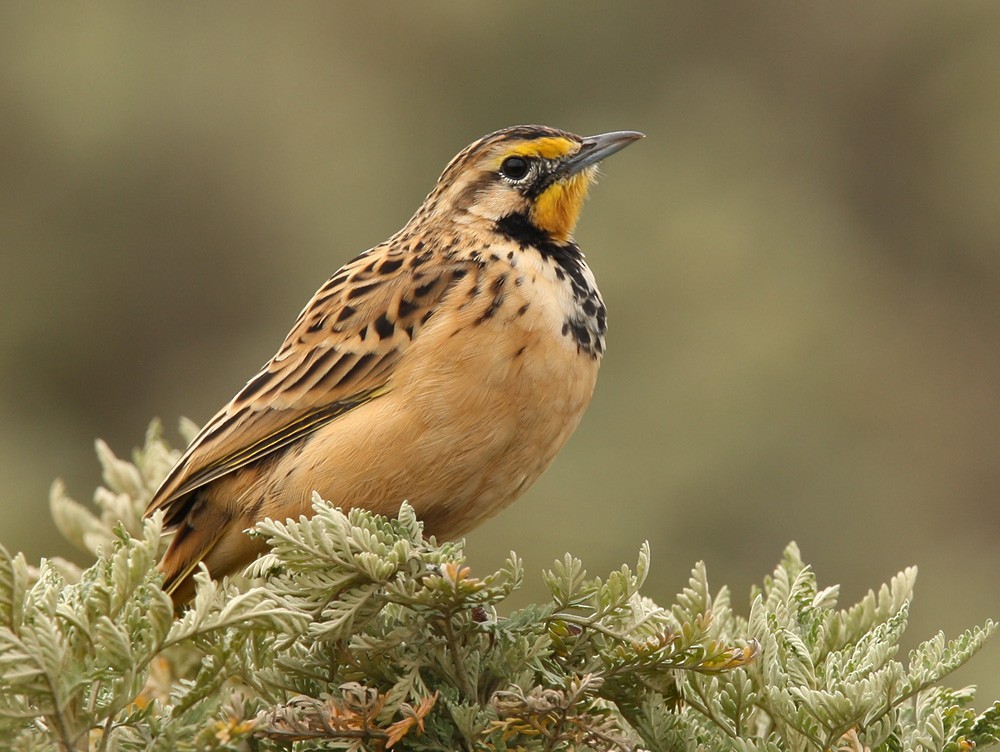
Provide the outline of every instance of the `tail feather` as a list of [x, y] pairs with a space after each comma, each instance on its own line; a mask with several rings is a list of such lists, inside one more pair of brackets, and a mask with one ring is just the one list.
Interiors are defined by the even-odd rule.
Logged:
[[158, 565], [164, 576], [163, 588], [171, 597], [177, 608], [191, 600], [195, 593], [194, 576], [197, 572], [199, 563], [204, 563], [213, 577], [219, 578], [238, 571], [262, 553], [267, 547], [263, 541], [251, 539], [244, 531], [252, 525], [252, 521], [222, 513], [216, 508], [212, 513], [189, 518], [179, 526], [172, 542]]
[[180, 606], [188, 602], [194, 595], [194, 584], [193, 575], [197, 571], [198, 565], [209, 553], [223, 533], [221, 526], [213, 530], [198, 530], [182, 522], [159, 564], [158, 568], [164, 573], [163, 590], [171, 596], [175, 606]]

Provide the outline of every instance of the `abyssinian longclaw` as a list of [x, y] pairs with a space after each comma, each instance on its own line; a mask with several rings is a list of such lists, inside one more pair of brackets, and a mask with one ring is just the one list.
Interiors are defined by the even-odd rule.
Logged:
[[284, 519], [310, 513], [312, 492], [344, 508], [359, 506], [394, 516], [404, 499], [413, 506], [427, 533], [449, 538], [464, 533], [514, 500], [547, 468], [577, 425], [590, 400], [605, 345], [606, 310], [592, 274], [571, 235], [600, 161], [643, 136], [627, 130], [585, 138], [543, 126], [518, 126], [491, 133], [468, 146], [451, 161], [416, 213], [397, 234], [347, 263], [324, 284], [305, 307], [276, 354], [197, 435], [152, 498], [146, 514], [161, 510], [174, 537], [161, 563], [167, 591], [181, 604], [193, 595], [192, 574], [203, 560], [213, 577], [233, 572], [259, 555], [264, 545], [243, 532], [263, 518]]

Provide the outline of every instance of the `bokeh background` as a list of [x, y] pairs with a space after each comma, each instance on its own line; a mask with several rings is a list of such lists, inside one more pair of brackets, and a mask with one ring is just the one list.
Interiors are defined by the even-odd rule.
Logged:
[[[98, 435], [127, 456], [155, 415], [173, 429], [181, 414], [203, 423], [271, 355], [309, 295], [342, 263], [402, 226], [453, 154], [479, 135], [510, 124], [539, 122], [585, 133], [638, 128], [649, 138], [608, 161], [578, 230], [610, 309], [609, 350], [592, 407], [564, 454], [524, 499], [469, 537], [472, 564], [480, 571], [496, 567], [511, 547], [525, 557], [530, 577], [518, 603], [541, 594], [538, 571], [567, 550], [583, 556], [592, 574], [615, 568], [649, 538], [655, 562], [649, 594], [667, 602], [702, 558], [715, 585], [731, 584], [739, 607], [793, 538], [825, 584], [842, 583], [845, 604], [912, 563], [921, 567], [909, 644], [942, 628], [951, 635], [1000, 612], [1000, 3], [843, 3], [470, 3], [454, 1], [416, 4], [237, 3], [3, 4], [0, 20], [0, 541], [31, 556], [74, 555], [48, 520], [47, 490], [57, 475], [84, 501], [100, 479], [91, 443]], [[980, 704], [1000, 696], [999, 639], [953, 680], [981, 684]]]

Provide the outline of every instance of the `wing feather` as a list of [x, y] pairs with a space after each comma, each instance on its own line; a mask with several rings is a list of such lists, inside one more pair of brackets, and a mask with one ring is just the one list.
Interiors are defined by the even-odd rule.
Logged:
[[178, 523], [187, 510], [186, 498], [196, 489], [294, 443], [351, 410], [390, 391], [394, 367], [450, 288], [467, 273], [467, 262], [450, 261], [424, 266], [419, 256], [391, 253], [384, 244], [364, 253], [333, 275], [306, 305], [275, 356], [201, 430], [155, 493], [145, 514], [164, 508], [168, 526]]

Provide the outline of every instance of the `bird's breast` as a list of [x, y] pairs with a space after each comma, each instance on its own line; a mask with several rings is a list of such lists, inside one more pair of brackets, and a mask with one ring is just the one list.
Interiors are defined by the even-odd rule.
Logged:
[[[553, 265], [540, 258], [516, 264], [504, 256], [486, 259], [449, 291], [400, 359], [383, 396], [318, 430], [288, 467], [293, 476], [303, 474], [326, 499], [345, 506], [359, 504], [393, 515], [402, 500], [411, 502], [429, 533], [449, 537], [461, 534], [516, 499], [548, 467], [576, 427], [593, 394], [603, 343], [603, 322], [582, 306], [570, 280], [557, 274]], [[586, 336], [566, 325], [575, 320]]]

